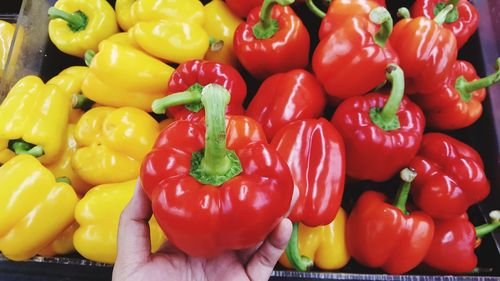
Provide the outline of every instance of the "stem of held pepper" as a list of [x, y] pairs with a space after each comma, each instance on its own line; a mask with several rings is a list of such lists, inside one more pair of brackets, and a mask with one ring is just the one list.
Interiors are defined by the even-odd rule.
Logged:
[[492, 220], [490, 223], [481, 225], [476, 227], [476, 236], [477, 238], [481, 238], [490, 233], [494, 231], [499, 227], [500, 227], [500, 211], [496, 210], [489, 213], [490, 219]]
[[9, 149], [13, 151], [16, 155], [27, 154], [31, 155], [35, 157], [39, 157], [44, 155], [44, 151], [42, 147], [40, 146], [29, 143], [21, 139], [17, 139], [15, 140], [11, 140], [8, 145]]
[[164, 114], [167, 108], [180, 105], [185, 105], [187, 109], [194, 112], [198, 112], [203, 108], [203, 104], [201, 103], [202, 91], [204, 87], [197, 83], [186, 90], [187, 91], [172, 94], [159, 99], [154, 100], [152, 104], [152, 111], [157, 114]]
[[381, 26], [379, 30], [373, 37], [375, 43], [381, 47], [384, 47], [392, 31], [393, 27], [393, 21], [391, 16], [387, 9], [383, 7], [377, 7], [370, 12], [369, 17], [370, 21]]
[[410, 12], [406, 7], [402, 7], [398, 9], [397, 14], [398, 17], [401, 17], [405, 19], [409, 19], [411, 18], [410, 13]]
[[288, 259], [293, 268], [299, 271], [306, 271], [313, 266], [313, 261], [307, 257], [300, 254], [298, 247], [298, 227], [299, 227], [296, 221], [293, 225], [292, 233], [289, 242], [285, 251]]
[[55, 181], [59, 183], [65, 183], [71, 185], [71, 181], [70, 178], [66, 177], [57, 177]]
[[472, 81], [468, 81], [462, 76], [458, 77], [455, 84], [455, 88], [459, 93], [461, 97], [465, 102], [469, 102], [471, 100], [473, 92], [483, 88], [485, 88], [497, 83], [500, 82], [500, 58], [497, 58], [497, 71], [492, 74], [480, 79]]
[[394, 202], [394, 206], [395, 206], [401, 210], [405, 215], [408, 215], [408, 212], [406, 208], [406, 203], [408, 198], [411, 185], [411, 182], [416, 178], [417, 174], [413, 169], [409, 168], [405, 168], [400, 172], [400, 176], [401, 178], [404, 182], [398, 191], [396, 198]]
[[90, 66], [93, 59], [96, 54], [96, 52], [92, 50], [87, 50], [84, 55], [84, 60], [86, 65], [89, 66]]
[[86, 95], [80, 94], [75, 94], [73, 95], [72, 96], [72, 107], [75, 109], [79, 109], [83, 111], [87, 111], [91, 109], [90, 108], [96, 103], [85, 96]]
[[387, 80], [392, 83], [392, 87], [390, 95], [385, 105], [382, 109], [374, 107], [370, 111], [370, 117], [372, 122], [382, 129], [386, 131], [390, 131], [395, 130], [400, 128], [400, 124], [397, 112], [399, 108], [404, 95], [404, 74], [402, 70], [398, 65], [394, 64], [389, 64], [386, 69], [386, 74]]
[[226, 149], [226, 137], [225, 114], [226, 108], [230, 98], [229, 92], [224, 87], [217, 84], [209, 84], [203, 88], [201, 96], [201, 101], [205, 109], [206, 134], [205, 137], [205, 148], [203, 152], [195, 152], [192, 157], [190, 175], [201, 183], [218, 186], [242, 172], [242, 167], [238, 157], [234, 151], [230, 151]]
[[258, 23], [253, 26], [253, 30], [254, 36], [258, 39], [266, 39], [270, 38], [277, 32], [279, 28], [279, 24], [276, 20], [272, 18], [272, 10], [274, 5], [278, 4], [282, 6], [286, 6], [292, 4], [295, 0], [264, 0], [264, 1], [261, 7], [260, 16], [259, 14], [260, 20]]
[[50, 17], [50, 19], [61, 19], [66, 21], [69, 28], [74, 32], [78, 32], [84, 30], [87, 26], [88, 22], [88, 18], [83, 12], [79, 11], [77, 11], [71, 14], [53, 7], [52, 7], [48, 9], [48, 14]]
[[448, 15], [454, 8], [454, 6], [452, 5], [446, 5], [443, 9], [439, 11], [439, 13], [435, 16], [433, 20], [438, 24], [441, 25], [446, 21]]
[[320, 18], [324, 18], [326, 15], [326, 13], [320, 9], [315, 5], [314, 0], [306, 0], [306, 5], [310, 11]]

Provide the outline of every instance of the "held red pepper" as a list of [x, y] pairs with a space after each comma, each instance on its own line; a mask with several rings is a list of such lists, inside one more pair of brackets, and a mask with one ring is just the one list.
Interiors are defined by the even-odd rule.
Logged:
[[422, 16], [431, 19], [435, 17], [438, 13], [448, 5], [453, 5], [453, 9], [447, 16], [443, 24], [443, 27], [447, 28], [455, 35], [457, 42], [457, 47], [460, 49], [468, 40], [477, 29], [479, 22], [479, 16], [477, 11], [473, 5], [467, 0], [416, 0], [411, 8], [412, 15], [417, 17]]
[[[329, 95], [342, 99], [367, 93], [385, 81], [384, 70], [389, 63], [398, 63], [397, 55], [389, 44], [388, 39], [391, 33], [393, 24], [391, 16], [385, 8], [379, 7], [370, 12], [370, 19], [360, 16], [355, 16], [345, 20], [345, 22], [320, 41], [315, 50], [312, 61], [312, 66], [315, 74]], [[377, 32], [377, 25], [381, 25]]]
[[323, 113], [326, 103], [326, 98], [322, 87], [314, 76], [310, 73], [301, 69], [297, 69], [284, 73], [274, 74], [265, 80], [261, 85], [258, 91], [248, 106], [246, 114], [260, 123], [263, 127], [269, 141], [273, 138], [277, 131], [284, 127], [293, 121], [320, 117]]
[[421, 209], [426, 212], [434, 218], [441, 219], [445, 219], [458, 216], [467, 211], [468, 207], [485, 199], [491, 190], [484, 171], [483, 163], [479, 155], [474, 149], [463, 143], [449, 136], [438, 133], [429, 133], [424, 135], [420, 149], [417, 155], [410, 165], [419, 175], [414, 184], [412, 191], [413, 202]]
[[466, 215], [446, 220], [435, 220], [435, 232], [433, 240], [428, 252], [424, 260], [426, 264], [436, 269], [444, 272], [457, 274], [462, 273], [469, 273], [473, 271], [477, 264], [477, 258], [474, 251], [480, 244], [480, 239], [500, 227], [500, 211], [494, 211], [489, 213], [493, 222], [476, 227], [470, 223]]
[[404, 89], [404, 76], [399, 66], [390, 64], [387, 68], [387, 79], [393, 84], [390, 96], [377, 93], [373, 93], [360, 97], [354, 97], [346, 100], [339, 105], [332, 118], [332, 122], [342, 135], [345, 143], [347, 162], [347, 175], [355, 179], [361, 180], [386, 181], [392, 177], [403, 168], [407, 166], [417, 153], [422, 138], [425, 122], [424, 115], [418, 107], [403, 95]]
[[[190, 255], [208, 257], [217, 255], [226, 250], [233, 250], [251, 247], [262, 241], [286, 214], [290, 206], [293, 190], [293, 179], [286, 164], [264, 138], [257, 140], [252, 137], [257, 135], [248, 132], [248, 128], [240, 128], [234, 131], [245, 133], [241, 136], [231, 136], [236, 147], [229, 143], [226, 147], [226, 130], [224, 114], [230, 96], [225, 88], [216, 84], [209, 84], [203, 90], [201, 100], [205, 108], [206, 116], [206, 127], [200, 122], [180, 120], [169, 125], [162, 133], [152, 152], [146, 156], [141, 169], [141, 177], [143, 188], [151, 199], [154, 214], [159, 224], [171, 242], [181, 250]], [[245, 126], [245, 124], [236, 124], [235, 126]]]
[[211, 61], [197, 60], [193, 60], [180, 64], [171, 76], [168, 85], [170, 94], [163, 98], [155, 100], [152, 105], [153, 112], [160, 114], [164, 114], [168, 107], [168, 114], [178, 120], [198, 120], [205, 115], [201, 101], [201, 94], [204, 87], [210, 83], [214, 83], [225, 87], [231, 95], [231, 99], [227, 109], [228, 114], [240, 115], [244, 113], [243, 102], [246, 96], [247, 90], [246, 84], [239, 72], [230, 65]]
[[260, 6], [262, 4], [263, 0], [226, 0], [225, 2], [234, 14], [241, 18], [246, 18], [247, 16], [253, 8]]
[[346, 227], [347, 248], [352, 257], [365, 266], [376, 268], [380, 267], [385, 271], [391, 274], [401, 274], [409, 271], [417, 266], [424, 258], [431, 244], [434, 232], [434, 224], [432, 218], [423, 212], [416, 211], [409, 214], [405, 207], [411, 182], [417, 175], [409, 169], [405, 169], [400, 173], [404, 182], [393, 205], [386, 202], [387, 198], [384, 194], [372, 191], [368, 191], [362, 194], [358, 200], [348, 219]]
[[[453, 130], [466, 127], [477, 121], [483, 112], [482, 102], [486, 96], [486, 92], [485, 88], [494, 84], [500, 82], [500, 70], [486, 77], [480, 79], [475, 70], [472, 64], [466, 61], [458, 60], [454, 63], [452, 70], [445, 83], [434, 92], [428, 94], [414, 95], [410, 98], [421, 107], [425, 114], [428, 127], [443, 130]], [[497, 67], [500, 67], [500, 57], [497, 61]]]
[[250, 74], [258, 79], [263, 79], [273, 74], [287, 71], [298, 68], [303, 68], [308, 65], [309, 56], [310, 40], [309, 33], [301, 20], [290, 7], [286, 6], [294, 2], [292, 0], [264, 0], [262, 7], [253, 9], [248, 16], [246, 23], [241, 23], [235, 31], [234, 40], [234, 47], [236, 55], [241, 63]]
[[424, 17], [409, 18], [409, 11], [405, 8], [398, 9], [399, 14], [405, 17], [396, 24], [389, 40], [398, 54], [400, 60], [401, 66], [405, 73], [407, 80], [407, 93], [426, 93], [434, 91], [443, 83], [450, 72], [457, 57], [457, 45], [456, 40], [452, 32], [441, 26], [448, 12], [453, 8], [450, 4], [444, 9], [432, 20]]

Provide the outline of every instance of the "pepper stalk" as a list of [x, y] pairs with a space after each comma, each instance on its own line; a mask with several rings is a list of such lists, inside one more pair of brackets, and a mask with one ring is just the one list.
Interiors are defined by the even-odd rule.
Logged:
[[307, 257], [301, 255], [298, 246], [298, 222], [293, 223], [292, 233], [288, 244], [285, 252], [289, 261], [293, 268], [299, 271], [306, 271], [313, 266], [313, 261]]
[[497, 83], [500, 82], [500, 58], [497, 58], [496, 72], [480, 79], [472, 81], [467, 81], [464, 76], [458, 77], [455, 83], [455, 88], [459, 93], [461, 97], [465, 102], [469, 102], [471, 100], [473, 92], [483, 88], [485, 88]]
[[29, 143], [21, 139], [18, 139], [14, 140], [10, 140], [7, 147], [17, 155], [27, 154], [31, 155], [35, 157], [40, 157], [44, 155], [45, 153], [43, 149], [43, 147]]
[[491, 221], [490, 223], [485, 224], [478, 226], [475, 228], [476, 232], [476, 236], [479, 240], [480, 239], [490, 233], [491, 233], [500, 227], [500, 211], [496, 210], [489, 213], [489, 214]]
[[404, 183], [402, 185], [400, 189], [399, 189], [394, 202], [394, 206], [395, 206], [400, 209], [403, 213], [403, 214], [407, 215], [409, 214], [406, 208], [406, 205], [410, 190], [412, 181], [416, 178], [417, 174], [413, 169], [409, 168], [405, 168], [400, 172], [400, 176]]
[[77, 11], [73, 13], [69, 13], [61, 10], [54, 7], [50, 7], [48, 11], [48, 15], [50, 16], [50, 19], [61, 19], [66, 21], [69, 28], [74, 32], [78, 32], [83, 30], [87, 27], [88, 21], [88, 17], [81, 11]]
[[185, 91], [177, 93], [172, 94], [159, 99], [154, 100], [152, 104], [152, 111], [157, 114], [164, 114], [167, 108], [174, 106], [183, 105], [189, 110], [193, 112], [197, 112], [201, 110], [204, 106], [202, 102], [202, 91], [206, 88], [198, 83], [196, 83]]
[[393, 29], [393, 21], [391, 16], [387, 9], [383, 7], [377, 7], [370, 12], [369, 17], [370, 21], [381, 26], [379, 30], [373, 37], [375, 43], [381, 47], [384, 47]]
[[260, 16], [260, 21], [252, 27], [254, 36], [258, 39], [267, 39], [273, 37], [275, 33], [279, 30], [279, 25], [277, 21], [272, 18], [272, 10], [274, 5], [278, 4], [282, 6], [286, 6], [294, 3], [294, 0], [264, 0], [264, 1], [261, 7]]
[[450, 11], [445, 17], [444, 23], [452, 23], [456, 22], [459, 18], [459, 13], [457, 8], [458, 0], [449, 0], [446, 2], [438, 2], [434, 8], [434, 16], [436, 16], [445, 8], [450, 5], [452, 5], [452, 9]]

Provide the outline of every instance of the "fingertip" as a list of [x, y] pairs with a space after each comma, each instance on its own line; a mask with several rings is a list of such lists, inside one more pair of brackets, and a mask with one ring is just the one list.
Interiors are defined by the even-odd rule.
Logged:
[[274, 230], [271, 235], [270, 239], [275, 247], [281, 249], [285, 249], [291, 236], [292, 230], [292, 223], [288, 218], [284, 218]]

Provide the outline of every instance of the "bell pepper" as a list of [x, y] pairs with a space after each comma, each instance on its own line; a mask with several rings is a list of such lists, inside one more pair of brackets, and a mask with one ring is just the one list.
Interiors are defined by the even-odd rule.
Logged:
[[309, 59], [310, 38], [307, 30], [301, 20], [288, 5], [294, 2], [291, 0], [264, 0], [262, 6], [253, 9], [248, 16], [247, 21], [239, 25], [235, 32], [234, 39], [234, 46], [236, 55], [240, 62], [249, 73], [256, 78], [261, 80], [273, 74], [292, 70], [298, 68], [303, 68], [308, 65]]
[[[298, 222], [311, 227], [327, 225], [333, 221], [340, 206], [344, 188], [345, 172], [345, 163], [344, 146], [342, 138], [336, 129], [324, 118], [316, 120], [310, 119], [293, 122], [278, 132], [274, 137], [271, 144], [282, 158], [286, 161], [294, 179], [294, 184], [299, 190], [299, 197], [289, 216], [295, 227], [292, 236], [296, 235]], [[301, 271], [306, 271], [313, 262], [307, 258], [301, 258], [297, 242], [292, 239], [288, 245], [286, 253], [294, 268]]]
[[[153, 100], [164, 96], [167, 91], [167, 83], [174, 69], [160, 61], [138, 50], [119, 44], [107, 41], [103, 41], [99, 48], [100, 51], [92, 58], [89, 69], [89, 73], [84, 80], [82, 86], [82, 91], [85, 96], [101, 105], [118, 107], [131, 106], [150, 111]], [[92, 57], [91, 53], [87, 53]]]
[[433, 18], [448, 5], [453, 5], [453, 8], [446, 17], [443, 26], [451, 31], [455, 35], [457, 42], [457, 47], [460, 49], [468, 40], [477, 29], [479, 24], [479, 14], [473, 5], [467, 0], [416, 0], [411, 7], [411, 15], [418, 17], [422, 16], [431, 19]]
[[461, 215], [467, 211], [468, 207], [485, 199], [491, 190], [484, 169], [483, 163], [478, 153], [471, 147], [449, 136], [438, 133], [429, 133], [424, 135], [420, 149], [417, 155], [410, 165], [419, 175], [412, 190], [412, 195], [414, 203], [421, 209], [430, 215], [434, 218], [442, 219], [446, 219]]
[[159, 126], [156, 120], [145, 112], [135, 108], [127, 107], [116, 109], [108, 107], [96, 107], [85, 113], [77, 124], [74, 132], [78, 147], [71, 160], [74, 171], [86, 182], [95, 185], [121, 182], [137, 178], [142, 160], [153, 146], [155, 140], [159, 133]]
[[169, 116], [175, 117], [173, 119], [193, 120], [202, 118], [205, 114], [201, 100], [201, 94], [204, 86], [213, 83], [223, 86], [231, 93], [231, 99], [227, 109], [227, 114], [239, 115], [244, 113], [243, 102], [246, 96], [247, 88], [245, 81], [236, 69], [229, 65], [215, 62], [200, 60], [192, 60], [179, 65], [172, 75], [168, 84], [169, 94], [165, 97], [154, 101], [152, 105], [153, 113], [162, 114], [168, 109]]
[[143, 22], [161, 20], [180, 20], [200, 25], [203, 25], [205, 19], [205, 15], [203, 11], [203, 4], [198, 0], [170, 0], [166, 1], [160, 0], [117, 0], [115, 4], [116, 14], [117, 20], [122, 30], [126, 31], [139, 22]]
[[91, 50], [97, 51], [99, 43], [111, 35], [118, 32], [118, 26], [116, 22], [115, 13], [112, 6], [105, 0], [58, 0], [53, 7], [49, 9], [48, 13], [51, 18], [48, 29], [50, 39], [58, 49], [67, 54], [83, 58], [86, 51]]
[[[106, 263], [114, 263], [116, 258], [118, 226], [121, 213], [133, 196], [137, 180], [132, 180], [123, 183], [107, 184], [97, 186], [91, 189], [81, 200], [77, 205], [75, 209], [75, 216], [76, 220], [80, 226], [75, 232], [73, 238], [74, 245], [77, 251], [86, 258], [94, 261]], [[149, 221], [150, 230], [151, 248], [152, 252], [156, 252], [166, 239], [153, 216]]]
[[30, 155], [18, 155], [0, 167], [0, 176], [2, 183], [0, 190], [0, 251], [8, 258], [16, 261], [29, 259], [34, 256], [47, 245], [54, 241], [74, 220], [73, 212], [78, 200], [77, 196], [72, 187], [63, 180], [59, 182], [36, 158]]
[[47, 164], [51, 163], [57, 160], [60, 152], [64, 146], [66, 137], [65, 133], [67, 125], [71, 101], [67, 96], [59, 87], [52, 85], [45, 85], [41, 79], [35, 76], [26, 76], [18, 81], [10, 91], [6, 98], [0, 106], [0, 150], [3, 150], [1, 160], [7, 160], [16, 154], [30, 154], [38, 158], [42, 163]]
[[67, 228], [60, 234], [58, 236], [54, 241], [37, 253], [41, 256], [48, 257], [58, 255], [63, 255], [71, 253], [75, 251], [73, 244], [73, 237], [74, 233], [78, 227], [78, 224], [75, 222]]
[[407, 166], [417, 153], [422, 137], [425, 124], [424, 116], [421, 109], [404, 96], [404, 76], [399, 66], [390, 64], [387, 68], [387, 78], [392, 84], [392, 89], [389, 96], [379, 93], [373, 93], [360, 97], [355, 97], [345, 100], [339, 105], [332, 118], [332, 122], [344, 139], [347, 161], [346, 174], [355, 180], [370, 180], [380, 182], [385, 181], [393, 177], [398, 171]]
[[136, 41], [132, 38], [131, 37], [128, 32], [119, 32], [121, 33], [116, 33], [107, 38], [105, 41], [110, 42], [117, 44], [125, 45], [132, 48], [142, 51], [141, 47], [138, 45]]
[[12, 40], [14, 36], [15, 28], [15, 24], [12, 24], [8, 22], [1, 20], [0, 21], [0, 78], [1, 80], [2, 76], [9, 53], [11, 45]]
[[[345, 226], [347, 218], [346, 212], [340, 207], [334, 220], [327, 225], [321, 226], [309, 227], [301, 223], [297, 227], [296, 235], [291, 238], [297, 241], [291, 241], [298, 244], [299, 253], [303, 256], [313, 261], [316, 266], [324, 270], [336, 270], [342, 268], [348, 263], [350, 256], [347, 250], [345, 234]], [[286, 254], [283, 254], [279, 261], [281, 265], [292, 270], [293, 267]]]
[[[473, 65], [466, 61], [457, 60], [454, 64], [452, 69], [444, 84], [435, 91], [427, 94], [418, 94], [411, 96], [412, 100], [420, 106], [426, 115], [427, 126], [437, 129], [444, 130], [452, 130], [464, 128], [472, 124], [478, 120], [483, 111], [482, 102], [486, 96], [486, 92], [485, 88], [494, 84], [500, 82], [500, 70], [486, 77], [480, 79], [476, 72]], [[500, 57], [497, 61], [497, 67], [500, 67]]]
[[314, 76], [310, 73], [301, 69], [297, 69], [284, 73], [274, 74], [264, 81], [249, 105], [246, 114], [250, 117], [258, 121], [263, 127], [268, 139], [271, 140], [278, 131], [293, 121], [314, 118], [318, 118], [323, 115], [326, 103], [326, 96], [322, 87]]
[[226, 4], [226, 3], [221, 0], [213, 0], [204, 6], [204, 11], [206, 15], [206, 19], [203, 27], [208, 34], [212, 39], [219, 40], [223, 45], [221, 49], [214, 48], [210, 48], [205, 55], [205, 59], [233, 65], [234, 67], [238, 67], [238, 61], [235, 54], [233, 44], [235, 30], [242, 22], [242, 20], [233, 14]]
[[262, 5], [263, 1], [264, 0], [226, 0], [226, 3], [233, 13], [237, 15], [238, 17], [242, 18], [246, 18], [252, 9], [253, 9]]
[[[389, 44], [388, 40], [393, 25], [391, 16], [385, 8], [379, 7], [371, 11], [369, 18], [355, 16], [346, 20], [327, 36], [320, 41], [313, 54], [312, 65], [315, 74], [329, 95], [342, 99], [365, 94], [385, 81], [384, 70], [389, 63], [399, 63], [397, 55]], [[375, 33], [375, 25], [380, 25], [380, 29]]]
[[224, 87], [217, 84], [210, 84], [204, 87], [201, 100], [205, 108], [206, 116], [205, 120], [206, 126], [202, 122], [186, 121], [182, 120], [174, 122], [163, 131], [153, 149], [146, 157], [141, 168], [141, 179], [143, 188], [151, 200], [153, 212], [165, 234], [175, 246], [189, 255], [196, 256], [211, 257], [228, 250], [244, 249], [255, 246], [265, 238], [286, 214], [290, 207], [293, 190], [293, 179], [286, 164], [266, 141], [263, 134], [260, 139], [242, 123], [235, 124], [242, 135], [229, 135], [227, 140], [224, 114], [230, 97], [229, 93]]
[[433, 268], [443, 272], [456, 274], [465, 273], [470, 273], [476, 268], [477, 262], [477, 258], [474, 251], [480, 244], [481, 238], [494, 231], [500, 226], [500, 211], [491, 211], [490, 216], [492, 222], [476, 227], [470, 223], [466, 215], [444, 220], [435, 220], [435, 233], [429, 250], [424, 260], [425, 263]]
[[405, 17], [395, 25], [391, 36], [389, 40], [392, 46], [399, 56], [401, 68], [404, 70], [407, 81], [407, 85], [406, 92], [410, 94], [415, 93], [424, 93], [433, 92], [445, 82], [457, 58], [457, 45], [456, 40], [452, 32], [441, 26], [444, 21], [447, 14], [454, 6], [449, 5], [444, 9], [432, 20], [424, 17], [409, 18], [409, 11], [405, 8], [399, 9], [399, 14]]
[[346, 239], [348, 251], [354, 259], [363, 265], [375, 268], [379, 267], [391, 274], [402, 274], [409, 271], [422, 262], [431, 245], [434, 233], [434, 223], [431, 217], [425, 213], [420, 211], [409, 213], [406, 209], [406, 203], [411, 183], [415, 177], [420, 177], [415, 172], [409, 169], [404, 169], [401, 173], [401, 178], [404, 182], [398, 192], [394, 205], [386, 202], [387, 198], [384, 194], [373, 191], [368, 191], [362, 194], [353, 208], [346, 225]]

